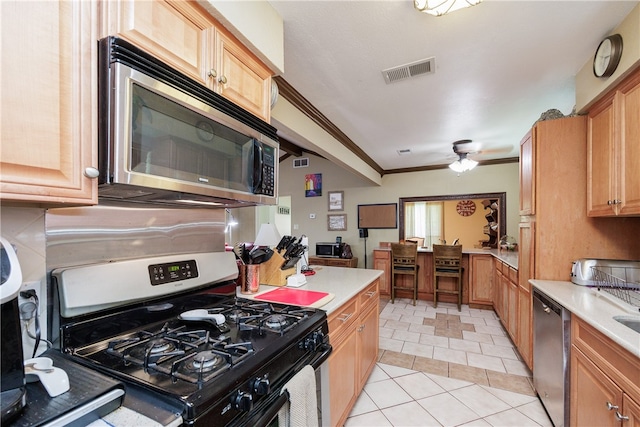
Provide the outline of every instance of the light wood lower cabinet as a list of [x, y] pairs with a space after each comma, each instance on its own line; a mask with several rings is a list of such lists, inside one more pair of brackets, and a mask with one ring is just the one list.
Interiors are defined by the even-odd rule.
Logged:
[[96, 1], [76, 1], [58, 2], [0, 1], [1, 34], [3, 46], [1, 70], [2, 76], [0, 106], [2, 111], [0, 129], [0, 192], [2, 201], [17, 201], [23, 203], [37, 203], [42, 206], [77, 205], [97, 204], [97, 180], [84, 175], [86, 168], [97, 168], [97, 5]]
[[494, 277], [494, 258], [492, 255], [476, 254], [469, 255], [470, 276], [469, 289], [469, 303], [492, 305], [494, 293], [493, 287]]
[[385, 272], [380, 277], [380, 283], [379, 288], [380, 294], [385, 295], [390, 295], [391, 281], [391, 252], [388, 250], [373, 250], [373, 257], [374, 258], [373, 265], [373, 269], [381, 270]]
[[379, 340], [378, 336], [379, 314], [379, 280], [377, 279], [361, 292], [332, 313], [329, 317], [329, 337], [333, 350], [327, 362], [328, 372], [328, 387], [323, 381], [322, 398], [323, 425], [333, 426], [343, 425], [373, 368], [377, 359]]
[[356, 257], [348, 259], [341, 258], [337, 258], [317, 257], [310, 256], [308, 261], [309, 265], [317, 265], [337, 267], [357, 268], [358, 264], [358, 258]]
[[574, 315], [572, 321], [570, 425], [575, 426], [640, 426], [640, 360]]

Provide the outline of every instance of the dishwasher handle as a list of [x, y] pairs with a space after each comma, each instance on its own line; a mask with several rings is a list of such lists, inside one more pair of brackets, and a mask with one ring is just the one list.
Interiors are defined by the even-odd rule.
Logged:
[[546, 314], [550, 314], [553, 312], [558, 315], [562, 315], [563, 307], [553, 300], [547, 296], [536, 289], [534, 289], [533, 295], [534, 299], [538, 300], [542, 305], [543, 310]]

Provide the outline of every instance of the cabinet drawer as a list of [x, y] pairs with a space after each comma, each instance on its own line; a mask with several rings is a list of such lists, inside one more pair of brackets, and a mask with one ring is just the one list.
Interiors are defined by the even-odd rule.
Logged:
[[379, 298], [379, 279], [377, 279], [369, 285], [366, 289], [362, 291], [359, 298], [360, 300], [360, 305], [359, 312], [361, 313], [367, 310], [371, 306], [377, 302]]
[[342, 330], [347, 328], [354, 323], [357, 317], [357, 306], [358, 300], [356, 296], [346, 303], [329, 316], [328, 323], [330, 337], [335, 337], [340, 334]]
[[636, 400], [640, 400], [640, 360], [595, 329], [581, 320], [578, 316], [572, 315], [572, 343], [593, 361], [601, 369], [617, 383], [623, 389]]
[[[518, 270], [513, 268], [514, 267], [508, 267], [508, 276], [510, 281], [517, 284], [518, 282]], [[503, 267], [507, 267], [506, 265]]]

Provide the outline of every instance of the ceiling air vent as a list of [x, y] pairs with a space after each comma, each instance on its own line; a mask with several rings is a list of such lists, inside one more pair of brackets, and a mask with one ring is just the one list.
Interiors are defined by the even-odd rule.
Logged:
[[309, 158], [296, 158], [298, 159], [293, 159], [293, 168], [299, 168], [308, 167], [309, 165]]
[[387, 84], [414, 77], [425, 74], [431, 74], [435, 72], [435, 57], [432, 57], [411, 63], [387, 69], [382, 71], [383, 76]]

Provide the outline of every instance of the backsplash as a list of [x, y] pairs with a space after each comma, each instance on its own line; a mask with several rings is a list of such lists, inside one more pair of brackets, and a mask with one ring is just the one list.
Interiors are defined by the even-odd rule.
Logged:
[[[47, 328], [46, 267], [45, 210], [40, 208], [14, 207], [8, 207], [3, 205], [0, 210], [1, 235], [8, 241], [15, 246], [23, 277], [23, 283], [38, 282], [40, 286], [36, 288], [39, 298], [39, 309], [41, 333], [42, 338], [46, 338], [48, 330]], [[25, 359], [32, 357], [33, 352], [34, 340], [28, 337], [23, 328], [23, 351]], [[31, 334], [35, 334], [35, 323], [31, 322], [28, 327]], [[41, 352], [45, 350], [46, 346], [42, 341], [39, 347]], [[23, 301], [20, 297], [19, 304]]]

